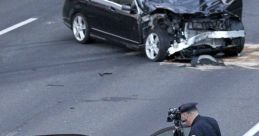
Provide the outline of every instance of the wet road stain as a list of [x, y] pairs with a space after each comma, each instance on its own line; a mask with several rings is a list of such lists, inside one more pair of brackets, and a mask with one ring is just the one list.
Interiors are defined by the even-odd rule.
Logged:
[[138, 100], [138, 98], [134, 97], [106, 97], [99, 99], [94, 99], [96, 100], [91, 99], [83, 100], [85, 102], [126, 102], [136, 100]]
[[157, 99], [138, 98], [136, 95], [131, 96], [133, 97], [105, 97], [98, 99], [85, 99], [82, 101], [88, 103], [93, 102], [122, 102], [137, 101], [152, 101]]
[[249, 46], [245, 47], [244, 51], [243, 51], [239, 57], [225, 58], [224, 59], [224, 63], [229, 66], [236, 66], [248, 69], [259, 69], [259, 45], [257, 46]]

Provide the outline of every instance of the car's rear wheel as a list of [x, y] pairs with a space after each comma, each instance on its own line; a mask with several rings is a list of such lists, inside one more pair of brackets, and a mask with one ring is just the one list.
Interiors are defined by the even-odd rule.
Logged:
[[89, 26], [87, 22], [87, 20], [85, 16], [83, 14], [79, 13], [75, 15], [73, 19], [72, 26], [73, 33], [76, 40], [80, 43], [85, 43], [89, 42], [90, 35]]
[[[228, 49], [224, 52], [226, 56], [238, 56], [238, 54], [239, 54], [243, 51], [245, 43], [245, 38], [243, 37], [239, 37], [241, 38], [235, 38], [231, 40], [231, 45], [235, 46], [233, 47]], [[231, 24], [231, 28], [230, 28], [233, 32], [233, 30], [237, 31], [240, 30], [244, 30], [244, 27], [241, 21], [237, 20], [232, 20]]]
[[238, 56], [238, 54], [239, 54], [243, 51], [245, 42], [245, 38], [234, 38], [236, 39], [232, 39], [232, 45], [235, 47], [230, 48], [225, 50], [224, 52], [226, 56]]
[[150, 32], [146, 39], [145, 44], [145, 52], [148, 59], [152, 61], [159, 62], [165, 60], [168, 55], [168, 49], [170, 45], [170, 42], [168, 34], [165, 30], [160, 29], [162, 28], [157, 27], [150, 31]]

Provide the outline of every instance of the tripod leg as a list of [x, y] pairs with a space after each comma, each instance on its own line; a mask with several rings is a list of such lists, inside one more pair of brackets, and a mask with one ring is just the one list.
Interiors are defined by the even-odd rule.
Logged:
[[177, 130], [174, 132], [174, 136], [184, 136], [184, 132], [181, 131], [181, 130]]

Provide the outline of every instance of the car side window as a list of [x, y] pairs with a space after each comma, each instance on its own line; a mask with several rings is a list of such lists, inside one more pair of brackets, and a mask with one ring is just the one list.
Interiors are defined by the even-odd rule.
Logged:
[[114, 2], [121, 5], [127, 5], [131, 6], [131, 4], [132, 4], [134, 0], [108, 0]]

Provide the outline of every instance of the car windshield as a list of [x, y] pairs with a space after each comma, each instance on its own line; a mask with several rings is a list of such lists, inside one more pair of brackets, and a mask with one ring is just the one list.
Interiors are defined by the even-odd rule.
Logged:
[[139, 4], [140, 2], [140, 7], [143, 7], [143, 5], [149, 7], [163, 7], [172, 8], [176, 11], [185, 12], [194, 12], [205, 11], [210, 12], [210, 10], [216, 11], [216, 9], [221, 9], [219, 10], [225, 9], [224, 5], [221, 0], [138, 0]]
[[144, 2], [148, 2], [163, 3], [168, 3], [177, 5], [180, 4], [193, 2], [191, 3], [199, 3], [204, 4], [209, 3], [213, 3], [218, 2], [216, 3], [220, 2], [221, 4], [221, 0], [138, 0]]
[[192, 7], [199, 7], [200, 3], [200, 0], [146, 0], [146, 2], [148, 2], [160, 4], [166, 4], [172, 6], [177, 6]]

